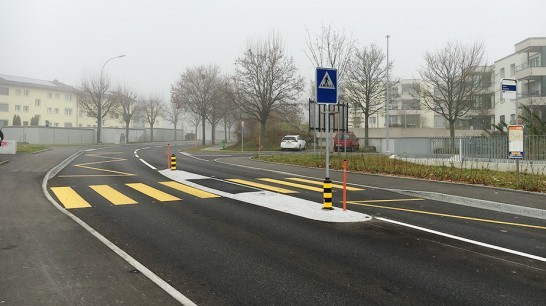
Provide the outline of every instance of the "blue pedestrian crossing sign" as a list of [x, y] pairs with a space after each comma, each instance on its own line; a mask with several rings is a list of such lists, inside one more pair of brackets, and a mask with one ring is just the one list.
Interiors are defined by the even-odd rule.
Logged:
[[316, 104], [324, 104], [333, 105], [338, 104], [338, 97], [337, 74], [337, 69], [327, 68], [322, 68], [318, 67], [316, 70]]

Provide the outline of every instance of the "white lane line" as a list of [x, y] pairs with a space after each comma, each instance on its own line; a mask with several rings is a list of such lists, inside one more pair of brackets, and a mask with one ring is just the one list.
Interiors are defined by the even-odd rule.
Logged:
[[179, 151], [181, 154], [194, 159], [202, 161], [208, 161], [210, 160], [199, 158], [197, 157], [185, 152], [181, 152]]
[[149, 167], [154, 170], [157, 170], [157, 168], [148, 163], [142, 159], [140, 157], [140, 161]]
[[375, 219], [403, 226], [438, 235], [457, 240], [473, 244], [484, 247], [493, 249], [512, 254], [544, 262], [546, 262], [546, 258], [506, 248], [485, 243], [453, 235], [433, 230], [413, 225], [384, 218], [380, 217], [375, 217]]
[[66, 159], [58, 165], [48, 171], [43, 180], [42, 185], [42, 191], [50, 203], [60, 211], [81, 226], [128, 263], [153, 282], [175, 299], [183, 305], [196, 305], [195, 303], [181, 293], [146, 267], [120, 248], [106, 238], [82, 220], [64, 208], [52, 198], [48, 191], [47, 183], [52, 178], [71, 162], [86, 151], [82, 150], [74, 154]]
[[135, 157], [140, 158], [138, 154], [136, 153], [141, 149], [136, 149], [134, 152]]

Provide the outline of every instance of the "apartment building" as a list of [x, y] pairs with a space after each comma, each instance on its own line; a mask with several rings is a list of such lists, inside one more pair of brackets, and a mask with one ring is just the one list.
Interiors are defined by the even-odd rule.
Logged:
[[[495, 120], [497, 123], [502, 121], [511, 124], [521, 123], [516, 119], [521, 113], [521, 109], [520, 105], [527, 105], [541, 116], [542, 120], [546, 121], [546, 65], [544, 61], [546, 57], [546, 37], [532, 37], [515, 44], [515, 52], [495, 62], [495, 99], [497, 102], [495, 106]], [[510, 79], [515, 79], [517, 82], [517, 99], [507, 99], [503, 98], [500, 88], [500, 83], [503, 78]]]
[[[26, 126], [59, 127], [83, 127], [96, 128], [97, 124], [96, 118], [90, 116], [82, 110], [77, 100], [76, 88], [58, 81], [59, 80], [49, 81], [23, 77], [0, 74], [0, 127], [16, 125]], [[119, 114], [111, 113], [104, 118], [104, 127], [121, 128], [125, 126], [122, 122]], [[135, 119], [131, 124], [131, 128], [144, 128], [148, 126], [143, 117]], [[169, 122], [160, 117], [153, 128], [170, 128]]]
[[75, 89], [56, 80], [52, 81], [47, 81], [23, 77], [4, 75], [0, 73], [0, 125], [6, 126], [16, 124], [26, 126], [32, 125], [41, 126], [64, 127], [76, 127], [88, 122], [87, 118], [81, 118], [76, 97], [74, 93]]
[[[487, 129], [502, 121], [509, 124], [522, 123], [516, 119], [521, 113], [521, 105], [527, 105], [541, 117], [546, 122], [546, 66], [545, 62], [546, 54], [546, 37], [531, 37], [515, 44], [515, 52], [494, 62], [494, 65], [482, 69], [473, 76], [474, 82], [478, 82], [481, 88], [479, 94], [474, 98], [472, 109], [458, 120], [456, 124], [456, 129], [471, 129], [478, 130]], [[389, 126], [401, 128], [447, 128], [447, 121], [442, 116], [431, 111], [425, 107], [412, 89], [417, 84], [423, 85], [421, 80], [415, 79], [403, 79], [390, 89], [389, 118]], [[502, 79], [514, 79], [518, 82], [517, 91], [517, 99], [507, 99], [502, 96], [500, 83]], [[382, 128], [386, 126], [384, 109], [369, 118], [369, 128]], [[358, 128], [363, 127], [364, 118], [358, 110], [350, 109], [349, 127]], [[380, 104], [383, 108], [384, 100]]]

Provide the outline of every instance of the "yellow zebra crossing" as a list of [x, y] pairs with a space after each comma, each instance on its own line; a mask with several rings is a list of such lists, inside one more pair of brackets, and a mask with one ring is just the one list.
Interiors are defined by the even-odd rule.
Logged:
[[[323, 188], [316, 186], [324, 184], [319, 180], [313, 180], [301, 178], [290, 177], [283, 180], [267, 178], [256, 178], [255, 181], [234, 178], [225, 180], [230, 182], [255, 188], [265, 190], [286, 194], [291, 194], [298, 193], [300, 189], [318, 192], [323, 192]], [[67, 209], [88, 208], [93, 206], [87, 201], [72, 187], [51, 187], [52, 192], [54, 193], [60, 202]], [[113, 205], [132, 205], [139, 203], [130, 197], [124, 194], [120, 190], [108, 185], [90, 185], [89, 187], [103, 198]], [[124, 185], [159, 202], [168, 202], [181, 201], [181, 198], [143, 183], [128, 183]], [[173, 181], [158, 182], [158, 183], [169, 188], [197, 198], [204, 199], [219, 198], [219, 195], [180, 183]], [[364, 189], [352, 187], [347, 187], [347, 191], [358, 191]], [[343, 186], [336, 184], [332, 184], [332, 188], [343, 188]]]

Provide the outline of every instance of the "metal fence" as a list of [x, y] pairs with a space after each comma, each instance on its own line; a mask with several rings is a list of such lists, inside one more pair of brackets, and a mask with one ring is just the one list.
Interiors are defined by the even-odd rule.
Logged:
[[[441, 159], [454, 158], [458, 160], [477, 161], [506, 162], [508, 158], [508, 140], [507, 136], [482, 136], [478, 137], [457, 137], [453, 147], [449, 137], [416, 138], [394, 139], [392, 153], [404, 157], [427, 158], [437, 158]], [[531, 136], [524, 137], [524, 159], [526, 160], [546, 162], [546, 136]]]

